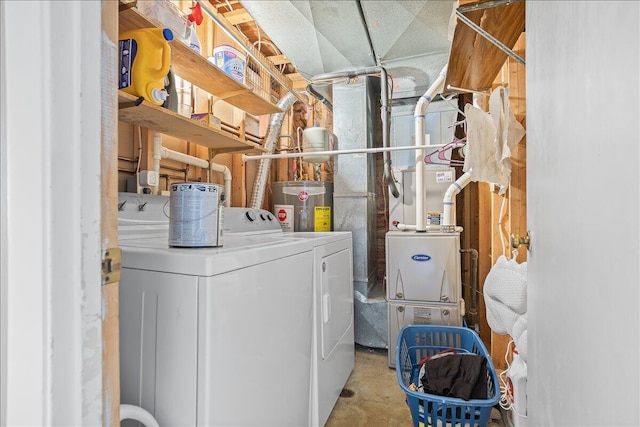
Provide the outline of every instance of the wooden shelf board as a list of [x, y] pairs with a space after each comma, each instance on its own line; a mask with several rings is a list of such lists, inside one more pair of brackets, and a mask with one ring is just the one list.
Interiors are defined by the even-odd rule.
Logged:
[[[455, 30], [449, 58], [448, 72], [445, 82], [445, 91], [449, 91], [448, 86], [470, 90], [483, 91], [491, 87], [494, 80], [508, 56], [496, 46], [464, 23], [458, 20]], [[464, 15], [508, 47], [512, 49], [525, 28], [525, 2], [521, 1], [475, 11], [467, 11]]]
[[[225, 131], [213, 127], [207, 126], [166, 109], [144, 101], [141, 105], [118, 109], [119, 120], [144, 127], [157, 132], [199, 144], [211, 148], [220, 153], [241, 152], [249, 152], [260, 153], [265, 151], [262, 146], [249, 141], [244, 141]], [[135, 96], [119, 91], [118, 96], [118, 104], [137, 100]]]
[[[171, 64], [176, 74], [214, 96], [219, 96], [230, 104], [253, 115], [260, 115], [283, 112], [280, 108], [256, 94], [247, 86], [235, 80], [210, 62], [203, 56], [194, 51], [180, 41], [175, 40], [170, 43], [172, 53]], [[156, 25], [134, 9], [127, 9], [119, 13], [119, 27], [121, 32], [134, 29], [156, 27]], [[234, 93], [233, 96], [224, 97], [224, 94]]]

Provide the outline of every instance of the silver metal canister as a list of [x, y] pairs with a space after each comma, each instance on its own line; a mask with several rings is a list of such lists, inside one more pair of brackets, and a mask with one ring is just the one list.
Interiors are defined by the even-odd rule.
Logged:
[[212, 247], [223, 246], [223, 216], [224, 186], [216, 184], [196, 182], [173, 183], [171, 187], [170, 200], [169, 247]]

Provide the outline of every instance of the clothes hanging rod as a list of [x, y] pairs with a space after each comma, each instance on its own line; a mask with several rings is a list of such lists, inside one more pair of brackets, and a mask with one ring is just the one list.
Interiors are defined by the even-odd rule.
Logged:
[[458, 10], [464, 13], [471, 11], [483, 10], [485, 9], [502, 6], [503, 5], [510, 5], [508, 4], [519, 2], [525, 0], [495, 0], [486, 2], [469, 4], [459, 7]]
[[445, 145], [439, 144], [432, 144], [434, 145], [408, 146], [382, 147], [355, 149], [337, 150], [315, 151], [300, 152], [296, 153], [276, 154], [250, 155], [242, 154], [242, 161], [244, 162], [252, 160], [273, 159], [295, 158], [299, 157], [349, 154], [368, 153], [377, 153], [389, 151], [420, 150], [431, 148], [441, 148]]

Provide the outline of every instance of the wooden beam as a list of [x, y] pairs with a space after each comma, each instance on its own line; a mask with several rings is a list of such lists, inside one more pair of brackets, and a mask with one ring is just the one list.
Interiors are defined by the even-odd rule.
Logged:
[[284, 55], [272, 55], [274, 56], [269, 56], [268, 58], [274, 65], [278, 65], [289, 64], [290, 60]]
[[228, 20], [231, 25], [236, 25], [240, 24], [254, 21], [251, 15], [244, 9], [237, 9], [233, 11], [222, 13], [223, 17]]
[[[118, 181], [117, 155], [118, 151], [117, 128], [117, 103], [116, 99], [118, 75], [117, 51], [118, 29], [118, 2], [102, 0], [102, 31], [105, 39], [101, 46], [105, 72], [102, 78], [103, 90], [101, 100], [102, 120], [101, 143], [102, 147], [101, 166], [101, 238], [103, 251], [118, 246], [117, 221]], [[119, 348], [119, 282], [112, 282], [101, 287], [101, 295], [103, 308], [102, 327], [102, 426], [120, 426], [120, 371]]]
[[239, 0], [227, 0], [229, 1], [223, 0], [210, 0], [210, 3], [217, 9], [223, 8], [227, 8], [229, 4], [230, 5], [233, 5], [239, 3]]

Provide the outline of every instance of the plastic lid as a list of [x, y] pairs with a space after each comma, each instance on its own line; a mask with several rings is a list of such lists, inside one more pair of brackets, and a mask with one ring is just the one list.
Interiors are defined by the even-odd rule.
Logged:
[[164, 28], [163, 30], [163, 34], [164, 38], [168, 41], [172, 41], [174, 38], [174, 36], [172, 30], [168, 28]]
[[151, 96], [155, 102], [163, 102], [167, 100], [168, 94], [166, 90], [162, 89], [154, 88], [151, 92]]

